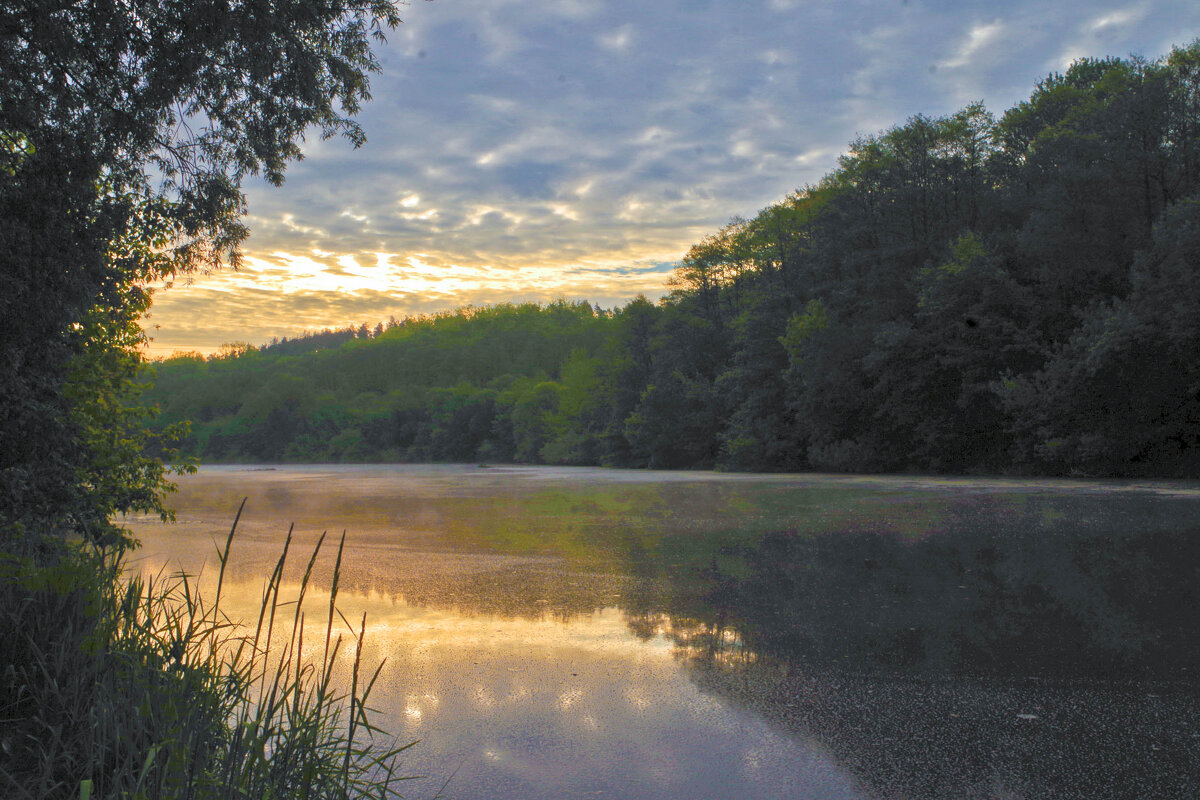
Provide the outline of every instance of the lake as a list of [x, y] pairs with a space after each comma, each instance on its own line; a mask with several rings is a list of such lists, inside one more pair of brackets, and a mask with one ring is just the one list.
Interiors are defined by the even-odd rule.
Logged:
[[[386, 661], [373, 697], [381, 726], [417, 744], [405, 757], [406, 797], [489, 798], [881, 798], [1190, 798], [1200, 796], [1200, 499], [1199, 483], [677, 473], [576, 468], [407, 466], [206, 467], [180, 480], [174, 525], [134, 518], [127, 523], [143, 544], [133, 560], [143, 570], [216, 568], [214, 543], [223, 543], [241, 499], [249, 498], [232, 550], [223, 605], [249, 620], [291, 524], [301, 553], [324, 531], [347, 536], [338, 603], [348, 620], [367, 612], [367, 662]], [[334, 547], [318, 561], [316, 583], [328, 590]], [[314, 621], [310, 642], [324, 634], [324, 621]]]

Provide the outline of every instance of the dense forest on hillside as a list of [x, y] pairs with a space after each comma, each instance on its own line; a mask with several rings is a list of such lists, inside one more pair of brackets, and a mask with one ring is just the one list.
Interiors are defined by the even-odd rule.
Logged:
[[747, 219], [736, 219], [691, 248], [675, 270], [669, 295], [656, 305], [640, 298], [612, 312], [566, 302], [467, 309], [314, 340], [232, 350], [220, 357], [179, 356], [158, 364], [147, 396], [162, 409], [159, 425], [191, 420], [190, 451], [205, 461], [474, 460], [749, 470], [967, 471], [1105, 475], [1200, 475], [1200, 94], [1200, 42], [1158, 59], [1083, 60], [1039, 83], [1028, 99], [997, 118], [977, 103], [945, 118], [917, 116], [890, 130], [855, 140], [830, 174]]

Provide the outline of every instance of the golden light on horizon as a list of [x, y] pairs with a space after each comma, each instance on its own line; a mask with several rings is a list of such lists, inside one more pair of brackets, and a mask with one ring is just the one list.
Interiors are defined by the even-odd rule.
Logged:
[[[143, 325], [154, 339], [145, 350], [150, 357], [165, 357], [177, 352], [214, 353], [225, 343], [245, 342], [259, 346], [275, 337], [294, 337], [310, 331], [375, 323], [395, 318], [507, 302], [587, 300], [607, 308], [622, 305], [640, 294], [655, 298], [664, 294], [671, 267], [683, 251], [680, 244], [651, 242], [629, 245], [618, 252], [559, 254], [549, 251], [493, 258], [424, 250], [407, 253], [376, 251], [346, 253], [313, 248], [305, 252], [275, 251], [246, 253], [239, 271], [221, 270], [156, 289], [153, 310]], [[561, 217], [570, 217], [574, 211], [566, 204], [554, 210]], [[479, 207], [476, 212], [484, 215], [500, 212]]]

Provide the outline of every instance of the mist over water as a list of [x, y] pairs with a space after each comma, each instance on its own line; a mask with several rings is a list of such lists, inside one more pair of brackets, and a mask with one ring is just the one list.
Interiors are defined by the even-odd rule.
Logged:
[[[367, 612], [367, 663], [387, 659], [373, 698], [383, 728], [420, 743], [410, 752], [409, 773], [430, 776], [409, 785], [405, 796], [430, 797], [445, 783], [448, 798], [727, 798], [1189, 797], [1196, 794], [1200, 747], [1200, 484], [737, 475], [553, 468], [431, 466], [274, 468], [209, 467], [181, 482], [175, 525], [135, 521], [141, 569], [215, 569], [214, 542], [223, 542], [240, 500], [249, 498], [230, 559], [225, 601], [232, 614], [251, 618], [291, 522], [296, 523], [292, 581], [322, 530], [347, 536], [338, 605], [351, 622]], [[318, 648], [326, 625], [319, 593], [310, 600], [305, 640]], [[317, 587], [328, 590], [335, 548], [327, 545], [317, 565]]]

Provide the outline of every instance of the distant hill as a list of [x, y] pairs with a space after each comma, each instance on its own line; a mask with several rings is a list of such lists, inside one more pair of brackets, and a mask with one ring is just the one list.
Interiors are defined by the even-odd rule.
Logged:
[[[157, 363], [146, 398], [161, 408], [159, 425], [190, 419], [193, 429], [185, 449], [205, 460], [254, 461], [433, 460], [514, 459], [535, 460], [548, 435], [540, 421], [535, 426], [527, 418], [560, 405], [560, 396], [570, 392], [560, 380], [577, 380], [580, 368], [594, 368], [593, 358], [608, 341], [614, 317], [583, 303], [558, 303], [471, 308], [404, 320], [383, 328], [324, 332], [212, 358], [180, 356]], [[508, 424], [494, 424], [499, 411]]]

